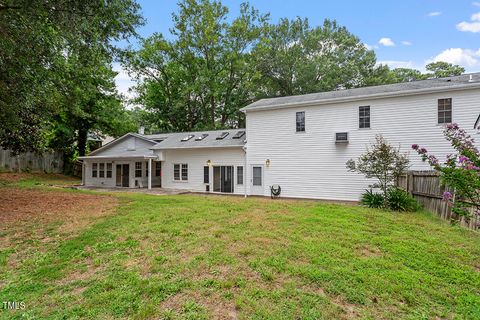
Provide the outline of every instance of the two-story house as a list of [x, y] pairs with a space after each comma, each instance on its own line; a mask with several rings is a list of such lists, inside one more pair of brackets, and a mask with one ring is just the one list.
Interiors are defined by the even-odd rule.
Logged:
[[[345, 164], [348, 160], [360, 156], [374, 140], [377, 134], [381, 134], [393, 145], [401, 147], [402, 151], [409, 152], [412, 144], [427, 146], [431, 152], [441, 158], [446, 156], [453, 151], [441, 132], [445, 124], [455, 122], [476, 136], [480, 113], [480, 73], [453, 77], [318, 93], [296, 96], [263, 99], [242, 108], [246, 115], [246, 129], [149, 135], [128, 134], [114, 141], [84, 157], [84, 184], [93, 186], [144, 187], [160, 186], [164, 188], [184, 189], [197, 192], [230, 193], [246, 195], [270, 196], [270, 185], [281, 185], [283, 197], [347, 200], [357, 200], [371, 182], [361, 175], [347, 171]], [[412, 152], [410, 156], [412, 169], [429, 169], [428, 165], [422, 162], [417, 154]]]

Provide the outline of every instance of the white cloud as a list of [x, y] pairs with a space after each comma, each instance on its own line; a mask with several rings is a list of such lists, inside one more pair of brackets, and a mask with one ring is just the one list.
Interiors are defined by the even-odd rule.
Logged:
[[128, 98], [133, 98], [135, 95], [131, 92], [129, 90], [131, 87], [135, 85], [135, 83], [130, 77], [126, 71], [122, 67], [119, 63], [114, 63], [113, 66], [113, 70], [118, 73], [116, 77], [115, 76], [115, 81], [118, 92]]
[[409, 41], [402, 41], [401, 43], [406, 46], [409, 46], [413, 44]]
[[479, 12], [477, 13], [476, 13], [471, 16], [471, 20], [474, 21], [480, 21], [480, 12]]
[[395, 46], [395, 44], [391, 38], [383, 37], [385, 38], [381, 38], [378, 43], [381, 45], [389, 47], [391, 47]]
[[469, 71], [473, 71], [473, 69], [478, 70], [480, 67], [480, 48], [476, 52], [475, 50], [459, 48], [450, 48], [443, 51], [431, 59], [426, 61], [427, 64], [431, 62], [442, 61], [458, 65], [465, 67]]
[[400, 68], [416, 68], [415, 65], [416, 64], [412, 61], [391, 60], [390, 60], [382, 60], [384, 61], [379, 61], [378, 60], [377, 65], [383, 64], [381, 65], [388, 65], [391, 69]]
[[480, 2], [479, 2], [476, 1], [472, 3], [473, 6], [480, 7]]
[[471, 16], [471, 22], [462, 21], [456, 25], [457, 30], [464, 32], [467, 32], [480, 33], [480, 12], [476, 13]]
[[434, 12], [429, 12], [428, 15], [430, 17], [438, 16], [442, 14], [442, 12], [436, 11]]
[[369, 50], [378, 49], [378, 45], [370, 45], [366, 43], [364, 43], [364, 46]]

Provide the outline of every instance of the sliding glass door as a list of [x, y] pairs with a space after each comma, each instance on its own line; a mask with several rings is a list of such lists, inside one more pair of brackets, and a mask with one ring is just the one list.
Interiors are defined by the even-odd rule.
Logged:
[[234, 183], [233, 179], [234, 167], [232, 166], [213, 166], [213, 191], [215, 192], [234, 193]]

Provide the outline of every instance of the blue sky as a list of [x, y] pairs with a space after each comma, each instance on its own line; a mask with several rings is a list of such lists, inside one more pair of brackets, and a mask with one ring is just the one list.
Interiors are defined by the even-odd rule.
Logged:
[[[437, 60], [446, 61], [464, 66], [468, 72], [480, 71], [480, 1], [464, 0], [404, 0], [400, 1], [376, 0], [335, 0], [286, 0], [280, 1], [252, 0], [249, 3], [263, 13], [270, 12], [271, 22], [276, 22], [281, 18], [307, 17], [312, 26], [321, 24], [325, 18], [334, 19], [343, 25], [376, 52], [378, 62], [387, 64], [393, 67], [407, 67], [423, 70], [426, 63]], [[148, 23], [138, 30], [142, 37], [146, 37], [157, 31], [169, 37], [169, 29], [172, 25], [171, 13], [177, 10], [177, 0], [138, 0], [142, 8], [142, 12]], [[124, 93], [132, 83], [124, 72], [120, 72], [116, 79], [119, 91]], [[223, 0], [222, 3], [228, 7], [232, 17], [237, 15], [241, 1], [233, 0]], [[115, 68], [120, 71], [119, 65]]]

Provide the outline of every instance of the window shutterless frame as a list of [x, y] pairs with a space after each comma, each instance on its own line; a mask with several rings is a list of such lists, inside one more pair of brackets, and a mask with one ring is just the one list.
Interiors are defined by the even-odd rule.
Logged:
[[100, 163], [99, 168], [99, 176], [100, 178], [104, 178], [105, 176], [105, 163]]
[[136, 178], [141, 177], [142, 177], [142, 162], [135, 162], [135, 176]]
[[174, 164], [174, 181], [188, 181], [188, 164], [184, 163], [185, 164]]
[[207, 166], [204, 166], [204, 177], [203, 181], [204, 180], [203, 182], [206, 184], [210, 183], [209, 182], [209, 168], [211, 167]]
[[244, 173], [243, 166], [237, 166], [237, 185], [243, 185], [244, 175]]
[[438, 99], [438, 124], [445, 124], [452, 123], [452, 98], [446, 98], [442, 99]]
[[359, 128], [361, 129], [365, 129], [370, 128], [370, 106], [360, 106], [359, 109]]
[[98, 173], [98, 164], [96, 163], [92, 163], [92, 177], [95, 178], [97, 177]]
[[296, 112], [296, 132], [305, 132], [305, 112], [303, 111], [299, 112]]

